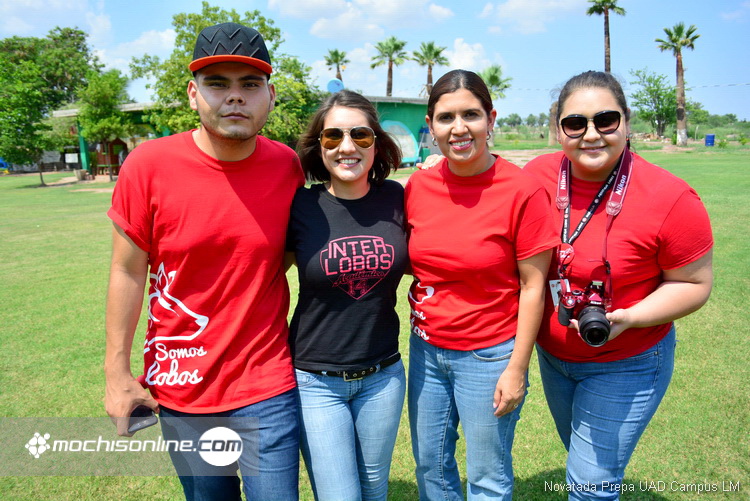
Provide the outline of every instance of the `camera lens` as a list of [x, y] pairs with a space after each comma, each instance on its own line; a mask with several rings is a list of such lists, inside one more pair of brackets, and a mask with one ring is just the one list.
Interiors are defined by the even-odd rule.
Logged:
[[579, 324], [579, 331], [582, 339], [588, 344], [595, 347], [601, 346], [607, 342], [610, 332], [610, 324], [606, 317], [606, 313], [604, 309], [598, 306], [587, 306], [581, 310], [578, 320]]

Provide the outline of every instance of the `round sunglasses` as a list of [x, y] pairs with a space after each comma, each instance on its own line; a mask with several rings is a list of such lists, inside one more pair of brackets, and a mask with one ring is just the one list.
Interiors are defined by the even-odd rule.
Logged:
[[366, 149], [372, 147], [375, 141], [376, 136], [374, 132], [370, 127], [364, 126], [358, 126], [346, 129], [335, 127], [323, 129], [320, 134], [319, 139], [321, 146], [325, 149], [333, 149], [339, 146], [344, 138], [348, 134], [352, 141], [358, 146]]
[[604, 135], [612, 134], [618, 129], [621, 121], [621, 113], [618, 111], [608, 111], [602, 111], [597, 113], [591, 118], [576, 114], [567, 116], [561, 119], [560, 124], [563, 132], [569, 137], [573, 139], [582, 137], [586, 133], [589, 121], [593, 122], [593, 124], [597, 132]]

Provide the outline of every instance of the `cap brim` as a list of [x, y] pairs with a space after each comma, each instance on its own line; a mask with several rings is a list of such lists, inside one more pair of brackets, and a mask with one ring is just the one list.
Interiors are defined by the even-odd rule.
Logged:
[[191, 72], [195, 72], [209, 65], [224, 62], [237, 62], [250, 65], [260, 70], [269, 75], [272, 74], [272, 68], [270, 64], [262, 60], [246, 56], [236, 55], [216, 55], [193, 60], [188, 67]]

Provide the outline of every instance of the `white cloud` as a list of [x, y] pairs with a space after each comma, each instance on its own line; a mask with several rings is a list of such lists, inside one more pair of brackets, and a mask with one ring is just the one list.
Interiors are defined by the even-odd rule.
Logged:
[[4, 15], [0, 24], [0, 33], [6, 34], [25, 35], [33, 32], [35, 27], [17, 16], [13, 16], [5, 17]]
[[89, 43], [95, 46], [101, 46], [109, 44], [112, 38], [112, 25], [109, 15], [105, 14], [98, 14], [91, 12], [87, 12], [85, 17], [89, 30]]
[[483, 9], [484, 10], [480, 13], [479, 18], [486, 18], [490, 17], [493, 13], [494, 11], [494, 7], [492, 3], [487, 3]]
[[313, 18], [329, 14], [332, 15], [346, 8], [347, 2], [343, 0], [269, 0], [268, 4], [268, 8], [279, 11], [283, 15], [296, 18]]
[[721, 12], [720, 15], [721, 18], [726, 21], [736, 21], [743, 22], [747, 20], [750, 15], [750, 1], [745, 1], [740, 5], [738, 9], [730, 12]]
[[454, 39], [453, 50], [446, 50], [445, 53], [449, 61], [448, 68], [463, 69], [474, 71], [478, 71], [491, 64], [485, 53], [482, 43], [469, 44], [462, 38]]
[[0, 38], [17, 35], [22, 36], [43, 36], [56, 26], [74, 26], [80, 23], [87, 9], [87, 0], [0, 0]]
[[384, 33], [383, 28], [368, 19], [361, 10], [348, 5], [346, 9], [337, 16], [333, 18], [320, 18], [315, 21], [310, 29], [311, 34], [318, 37], [323, 38], [339, 39], [343, 37], [364, 40], [382, 37]]
[[434, 4], [430, 4], [428, 10], [431, 17], [436, 21], [440, 22], [450, 18], [454, 16], [454, 13], [451, 9]]
[[490, 9], [490, 3], [485, 7], [483, 14], [487, 12], [489, 18], [495, 17], [500, 25], [510, 25], [513, 30], [525, 34], [531, 34], [545, 32], [547, 24], [559, 19], [560, 15], [570, 12], [583, 12], [587, 0], [509, 0], [504, 3], [498, 4]]
[[135, 40], [117, 45], [108, 49], [97, 49], [96, 52], [103, 64], [109, 68], [115, 68], [129, 74], [129, 66], [133, 57], [140, 57], [147, 53], [154, 56], [157, 56], [163, 59], [169, 57], [173, 49], [176, 36], [176, 32], [172, 28], [162, 31], [148, 31], [143, 33]]
[[414, 27], [415, 23], [440, 22], [455, 16], [454, 12], [449, 8], [427, 0], [313, 0], [308, 3], [280, 0], [269, 0], [269, 7], [277, 10], [286, 16], [311, 20], [310, 34], [320, 38], [345, 38], [362, 41], [366, 41], [382, 37], [387, 32], [402, 28]]

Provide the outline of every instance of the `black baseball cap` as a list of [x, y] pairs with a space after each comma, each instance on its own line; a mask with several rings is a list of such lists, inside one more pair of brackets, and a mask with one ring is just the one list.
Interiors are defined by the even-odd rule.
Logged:
[[202, 30], [197, 38], [194, 50], [193, 59], [189, 66], [190, 71], [195, 72], [208, 65], [223, 62], [238, 62], [250, 65], [259, 69], [268, 75], [272, 73], [271, 60], [264, 41], [259, 32], [252, 28], [236, 23], [229, 22], [208, 27]]

